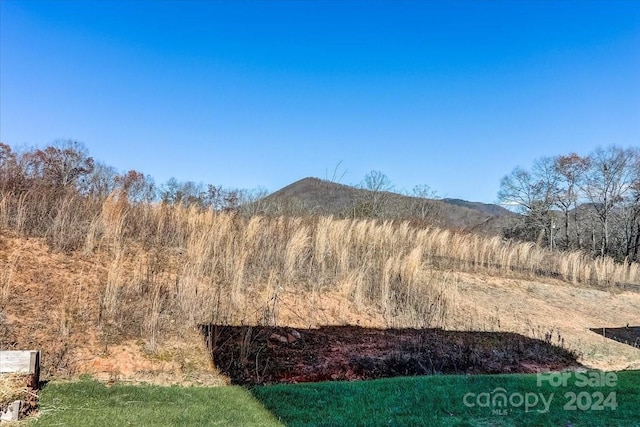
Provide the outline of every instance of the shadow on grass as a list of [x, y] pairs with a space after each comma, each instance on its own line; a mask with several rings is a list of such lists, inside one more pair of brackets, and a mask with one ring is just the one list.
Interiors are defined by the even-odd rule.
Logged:
[[234, 384], [250, 385], [368, 379], [439, 374], [476, 374], [521, 373], [577, 368], [581, 366], [572, 352], [551, 343], [553, 336], [548, 336], [546, 340], [534, 339], [513, 333], [456, 331], [447, 331], [440, 329], [375, 329], [352, 326], [326, 326], [316, 329], [300, 330], [279, 327], [206, 325], [200, 328], [207, 341], [214, 363], [220, 372], [230, 377]]

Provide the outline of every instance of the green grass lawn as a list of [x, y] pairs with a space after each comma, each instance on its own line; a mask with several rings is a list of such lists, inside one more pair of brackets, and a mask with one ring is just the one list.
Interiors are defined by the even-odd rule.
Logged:
[[282, 426], [246, 389], [236, 386], [212, 387], [168, 387], [141, 385], [116, 385], [107, 387], [93, 380], [82, 380], [77, 382], [48, 384], [41, 392], [40, 404], [41, 416], [34, 424], [38, 426], [110, 426]]
[[[591, 383], [581, 386], [584, 381], [573, 374], [564, 385], [555, 386], [548, 379], [561, 381], [561, 377], [546, 377], [539, 386], [536, 375], [431, 376], [351, 382], [335, 382], [257, 387], [250, 390], [235, 386], [214, 388], [117, 385], [106, 387], [94, 381], [87, 380], [71, 383], [55, 383], [47, 385], [41, 393], [42, 416], [34, 423], [38, 425], [99, 426], [119, 426], [123, 425], [154, 426], [208, 425], [231, 426], [414, 426], [640, 426], [640, 370], [615, 373], [615, 385], [603, 383], [597, 377], [585, 377]], [[492, 400], [500, 391], [507, 397], [506, 405], [500, 406]], [[542, 398], [549, 403], [547, 412]], [[567, 393], [575, 393], [575, 400]]]
[[[573, 373], [564, 386], [554, 386], [544, 379], [539, 387], [536, 375], [496, 375], [464, 376], [460, 375], [409, 377], [357, 382], [335, 382], [259, 387], [252, 390], [253, 394], [286, 425], [295, 426], [554, 426], [640, 426], [640, 370], [608, 374], [617, 377], [616, 385], [612, 386], [589, 376], [591, 387]], [[491, 403], [497, 388], [503, 388], [510, 401], [503, 408]], [[549, 409], [546, 413], [541, 396], [548, 402], [552, 393]], [[576, 394], [575, 402], [566, 393]], [[606, 399], [612, 392], [614, 397]], [[529, 407], [524, 408], [528, 399]]]

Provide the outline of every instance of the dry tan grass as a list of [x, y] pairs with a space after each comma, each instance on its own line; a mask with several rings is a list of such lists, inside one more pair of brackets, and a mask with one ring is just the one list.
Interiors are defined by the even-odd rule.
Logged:
[[120, 249], [115, 252], [109, 268], [106, 285], [102, 299], [102, 306], [105, 316], [110, 317], [115, 317], [121, 304], [121, 294], [126, 284], [125, 274], [123, 262], [124, 260], [124, 251]]
[[[146, 313], [145, 329], [155, 344], [158, 331], [167, 321], [168, 312], [176, 321], [189, 326], [220, 320], [232, 323], [243, 323], [250, 317], [246, 311], [247, 301], [256, 292], [268, 289], [270, 307], [265, 307], [266, 311], [275, 312], [278, 293], [287, 288], [314, 292], [320, 289], [347, 288], [347, 296], [360, 307], [373, 306], [381, 308], [396, 326], [400, 321], [423, 325], [442, 320], [450, 303], [441, 301], [449, 295], [433, 283], [446, 283], [454, 289], [456, 285], [448, 282], [430, 264], [424, 248], [417, 239], [418, 230], [412, 228], [406, 223], [394, 224], [390, 222], [335, 220], [329, 217], [315, 219], [254, 217], [247, 219], [233, 214], [156, 206], [146, 211], [149, 228], [165, 231], [162, 237], [154, 236], [153, 241], [162, 240], [162, 248], [176, 248], [172, 256], [177, 262], [160, 265], [147, 255], [148, 250], [136, 240], [126, 236], [127, 218], [137, 217], [134, 212], [122, 211], [118, 202], [107, 200], [98, 223], [91, 224], [91, 238], [101, 247], [109, 249], [111, 259], [103, 297], [104, 319], [115, 321], [127, 310], [141, 310]], [[146, 275], [142, 272], [154, 270], [154, 275]]]
[[[447, 328], [461, 330], [513, 332], [543, 340], [548, 332], [555, 331], [553, 343], [561, 345], [576, 352], [580, 357], [579, 362], [591, 368], [607, 370], [640, 369], [640, 350], [593, 333], [588, 328], [611, 327], [640, 324], [640, 294], [636, 292], [613, 293], [598, 289], [569, 286], [558, 280], [549, 280], [506, 278], [474, 273], [452, 273], [457, 277], [460, 296], [454, 310], [454, 315], [447, 319]], [[557, 332], [562, 337], [556, 340]]]
[[27, 380], [27, 376], [21, 374], [9, 373], [0, 374], [0, 408], [5, 404], [16, 400], [20, 400], [25, 397]]
[[[312, 291], [342, 288], [349, 299], [359, 307], [377, 307], [396, 326], [440, 326], [455, 303], [456, 283], [446, 277], [446, 271], [480, 272], [520, 278], [543, 276], [557, 277], [574, 284], [609, 286], [617, 282], [640, 283], [638, 264], [618, 264], [607, 258], [593, 259], [580, 252], [553, 252], [530, 243], [522, 243], [435, 228], [415, 228], [404, 222], [335, 219], [331, 217], [310, 218], [260, 217], [245, 218], [233, 213], [218, 213], [208, 210], [145, 204], [133, 205], [114, 194], [102, 204], [100, 213], [89, 221], [84, 245], [85, 253], [101, 248], [107, 250], [111, 258], [102, 300], [105, 319], [116, 323], [131, 310], [144, 313], [144, 330], [155, 346], [156, 338], [170, 316], [181, 324], [189, 326], [215, 321], [242, 323], [248, 320], [247, 303], [257, 292], [268, 290], [270, 308], [265, 306], [266, 318], [273, 319], [279, 292], [284, 289]], [[147, 255], [154, 249], [173, 252], [165, 258], [166, 265]], [[67, 229], [71, 225], [63, 218], [55, 221], [55, 230]]]
[[6, 263], [0, 272], [0, 306], [4, 306], [8, 301], [10, 294], [15, 269], [17, 262], [18, 252], [13, 252], [9, 257]]
[[[460, 301], [456, 271], [517, 278], [554, 277], [573, 284], [606, 288], [616, 283], [640, 283], [640, 270], [637, 264], [619, 264], [608, 258], [593, 259], [581, 252], [552, 252], [531, 243], [521, 243], [431, 227], [418, 229], [405, 222], [337, 219], [333, 218], [244, 217], [237, 214], [155, 204], [132, 204], [115, 194], [101, 204], [77, 209], [78, 199], [63, 199], [50, 228], [42, 232], [57, 248], [68, 249], [72, 242], [78, 241], [76, 249], [86, 257], [100, 257], [106, 270], [101, 277], [100, 294], [82, 296], [101, 300], [101, 333], [122, 337], [142, 338], [151, 350], [158, 348], [165, 336], [209, 322], [236, 324], [276, 323], [283, 310], [296, 310], [283, 305], [288, 295], [317, 295], [331, 293], [343, 295], [358, 312], [375, 311], [383, 314], [386, 326], [403, 327], [446, 326]], [[33, 199], [4, 195], [0, 200], [0, 223], [16, 232], [22, 232], [27, 225], [29, 203], [36, 203]], [[69, 315], [60, 318], [60, 331], [65, 332], [68, 317], [78, 315], [81, 297], [67, 302]], [[5, 274], [0, 280], [4, 290], [11, 278]], [[75, 229], [71, 241], [64, 233]]]
[[9, 209], [10, 211], [9, 202], [9, 197], [0, 194], [0, 229], [9, 229]]

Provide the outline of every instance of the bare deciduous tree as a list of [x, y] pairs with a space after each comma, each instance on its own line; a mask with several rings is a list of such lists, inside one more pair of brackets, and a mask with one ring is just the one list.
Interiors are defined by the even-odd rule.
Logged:
[[525, 217], [523, 228], [524, 237], [528, 239], [534, 239], [536, 233], [538, 242], [543, 238], [545, 233], [549, 235], [548, 242], [553, 248], [553, 229], [554, 225], [550, 216], [550, 210], [555, 202], [557, 191], [556, 178], [553, 173], [553, 161], [549, 158], [540, 158], [534, 164], [532, 173], [517, 166], [509, 175], [502, 178], [498, 195], [499, 200], [504, 204], [510, 206], [515, 206]]
[[14, 193], [21, 192], [25, 186], [25, 179], [20, 162], [20, 156], [12, 150], [10, 146], [6, 144], [0, 143], [0, 191], [6, 191]]
[[83, 143], [73, 140], [58, 140], [54, 145], [49, 146], [42, 150], [38, 150], [25, 154], [28, 158], [28, 164], [31, 176], [40, 179], [43, 184], [55, 189], [66, 189], [74, 187], [78, 184], [79, 179], [90, 174], [94, 168], [94, 159], [88, 155], [88, 151]]
[[580, 233], [578, 225], [578, 205], [580, 198], [580, 186], [589, 167], [589, 162], [588, 158], [582, 157], [573, 152], [571, 154], [558, 156], [554, 160], [554, 171], [558, 177], [558, 190], [556, 196], [556, 206], [560, 208], [564, 216], [565, 249], [570, 248], [570, 226], [569, 224], [571, 209], [574, 213], [574, 231], [576, 238], [577, 248], [582, 246]]
[[360, 186], [363, 189], [367, 190], [367, 192], [363, 194], [363, 199], [358, 202], [360, 214], [382, 217], [384, 216], [388, 197], [388, 193], [394, 189], [394, 186], [389, 178], [383, 173], [376, 170], [371, 170], [365, 177]]
[[93, 196], [101, 199], [105, 198], [115, 190], [116, 186], [116, 178], [118, 174], [115, 168], [95, 161], [93, 171], [82, 180], [80, 189], [81, 193]]
[[[554, 242], [553, 216], [558, 215], [551, 208], [559, 208], [563, 216], [564, 248], [590, 249], [594, 255], [610, 255], [618, 259], [638, 260], [640, 241], [640, 150], [636, 148], [623, 148], [613, 146], [606, 148], [596, 148], [587, 158], [574, 153], [536, 160], [530, 172], [518, 167], [502, 179], [498, 198], [506, 204], [514, 206], [525, 215], [524, 226], [511, 230], [505, 230], [507, 235], [533, 239], [531, 224], [540, 230], [544, 224], [549, 233], [550, 247]], [[591, 235], [589, 241], [585, 238], [587, 234]]]
[[264, 214], [269, 208], [265, 199], [269, 192], [264, 188], [258, 187], [251, 190], [233, 190], [231, 194], [235, 195], [235, 208], [238, 209], [246, 215], [253, 216], [253, 215]]
[[429, 185], [424, 184], [414, 186], [410, 194], [412, 197], [416, 198], [415, 203], [415, 211], [419, 218], [423, 220], [434, 217], [437, 210], [437, 202], [434, 202], [434, 199], [438, 198], [436, 191], [432, 189]]
[[146, 176], [141, 172], [133, 170], [129, 170], [126, 174], [115, 176], [115, 182], [129, 201], [136, 202], [151, 202], [155, 197], [155, 185], [153, 180], [150, 176]]
[[609, 253], [610, 228], [610, 222], [613, 210], [623, 201], [625, 196], [631, 189], [633, 181], [633, 175], [632, 160], [634, 156], [634, 150], [612, 146], [606, 149], [598, 148], [589, 156], [591, 166], [587, 174], [583, 188], [586, 196], [596, 211], [602, 227], [602, 237], [600, 253], [603, 256]]

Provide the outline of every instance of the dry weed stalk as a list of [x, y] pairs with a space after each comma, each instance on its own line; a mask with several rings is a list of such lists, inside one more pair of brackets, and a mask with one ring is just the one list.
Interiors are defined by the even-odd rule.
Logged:
[[0, 265], [2, 265], [2, 269], [0, 271], [0, 306], [2, 306], [8, 302], [11, 293], [11, 289], [15, 272], [19, 259], [19, 251], [14, 251], [8, 258], [6, 261], [0, 261]]
[[124, 269], [124, 253], [122, 249], [117, 249], [114, 257], [109, 266], [106, 285], [102, 299], [102, 312], [109, 318], [114, 318], [119, 309], [120, 301], [120, 296], [126, 284], [126, 281]]
[[4, 229], [8, 229], [10, 225], [9, 217], [10, 207], [10, 201], [11, 195], [7, 193], [3, 194], [0, 194], [0, 230]]

